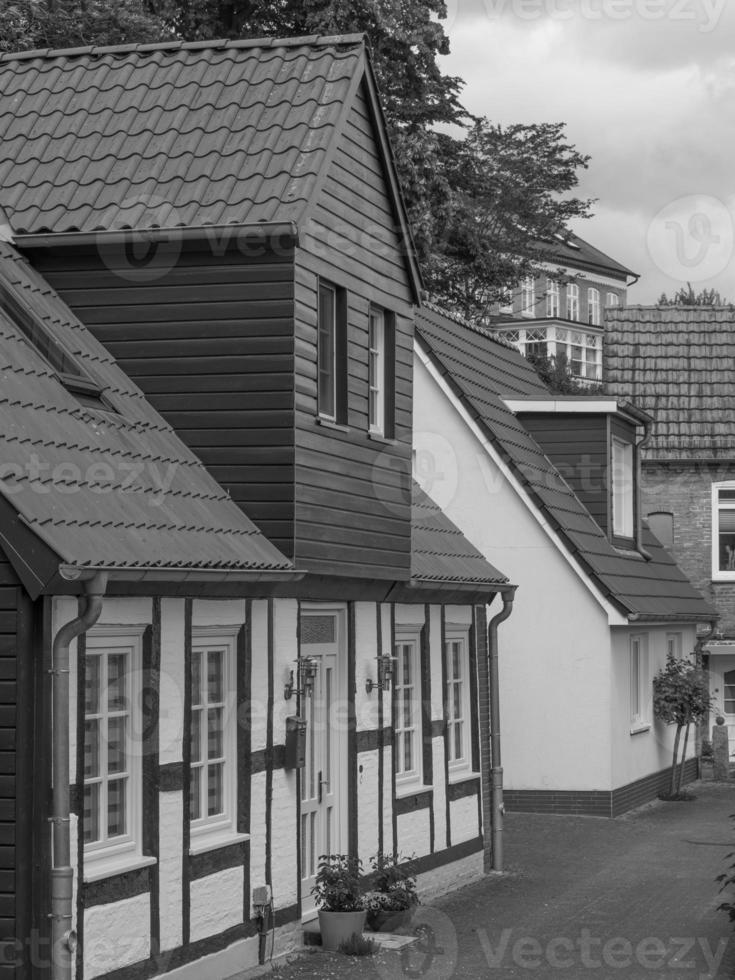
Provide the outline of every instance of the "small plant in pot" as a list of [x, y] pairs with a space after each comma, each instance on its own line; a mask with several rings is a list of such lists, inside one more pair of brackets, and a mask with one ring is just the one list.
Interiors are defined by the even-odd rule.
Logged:
[[323, 949], [337, 951], [342, 943], [350, 940], [354, 934], [361, 934], [364, 928], [366, 915], [362, 902], [361, 862], [355, 856], [330, 854], [320, 856], [312, 894], [318, 908], [319, 921]]
[[363, 904], [367, 914], [367, 924], [375, 931], [392, 931], [409, 924], [419, 900], [416, 891], [416, 876], [412, 864], [400, 855], [395, 856], [378, 853], [370, 861], [370, 870], [371, 889], [363, 895]]

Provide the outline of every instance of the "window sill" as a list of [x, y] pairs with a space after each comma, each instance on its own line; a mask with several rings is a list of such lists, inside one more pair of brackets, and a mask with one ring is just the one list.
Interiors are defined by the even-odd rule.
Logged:
[[639, 723], [630, 727], [630, 736], [641, 734], [647, 732], [651, 730], [651, 724], [646, 722], [647, 723]]
[[376, 432], [368, 432], [368, 439], [384, 444], [391, 445], [395, 445], [397, 441], [393, 438], [389, 437]]
[[251, 840], [251, 834], [235, 833], [228, 831], [229, 832], [207, 835], [203, 834], [190, 840], [189, 855], [193, 856]]
[[156, 864], [158, 860], [152, 856], [127, 855], [107, 860], [99, 859], [91, 860], [85, 855], [85, 868], [83, 877], [84, 883], [92, 883], [121, 874], [141, 869]]
[[417, 780], [401, 784], [402, 783], [396, 783], [396, 798], [399, 799], [416, 795], [433, 790], [433, 786], [422, 783], [418, 778]]
[[318, 416], [315, 421], [317, 425], [330, 429], [342, 432], [349, 432], [350, 430], [349, 426], [324, 417]]
[[472, 780], [479, 778], [482, 774], [480, 772], [474, 771], [468, 769], [466, 770], [459, 770], [454, 772], [450, 771], [448, 774], [448, 781], [450, 784], [454, 784]]

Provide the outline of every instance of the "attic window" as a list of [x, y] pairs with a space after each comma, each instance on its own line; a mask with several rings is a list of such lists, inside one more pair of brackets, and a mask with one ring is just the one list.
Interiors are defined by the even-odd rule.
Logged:
[[634, 534], [634, 495], [633, 466], [633, 445], [613, 437], [612, 444], [612, 499], [613, 533], [616, 537], [632, 538]]
[[21, 305], [13, 294], [0, 285], [0, 308], [20, 331], [26, 341], [48, 364], [56, 373], [60, 382], [81, 404], [94, 409], [112, 411], [111, 407], [103, 400], [101, 386], [91, 378], [82, 370], [75, 357], [50, 332], [42, 320]]

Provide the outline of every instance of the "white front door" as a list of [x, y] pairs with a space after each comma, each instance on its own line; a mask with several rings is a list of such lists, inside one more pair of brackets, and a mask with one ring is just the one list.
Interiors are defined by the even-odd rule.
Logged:
[[722, 710], [729, 736], [730, 757], [735, 756], [735, 656], [731, 655], [710, 656], [710, 684], [714, 697], [716, 709], [713, 715]]
[[344, 641], [344, 617], [341, 611], [308, 611], [301, 614], [301, 657], [316, 660], [317, 670], [312, 694], [302, 698], [301, 713], [307, 722], [306, 741], [306, 765], [301, 771], [301, 819], [300, 828], [302, 917], [313, 917], [315, 906], [311, 894], [320, 855], [342, 853], [346, 850], [346, 732], [340, 733], [335, 724], [340, 718], [334, 707], [345, 698], [346, 680]]

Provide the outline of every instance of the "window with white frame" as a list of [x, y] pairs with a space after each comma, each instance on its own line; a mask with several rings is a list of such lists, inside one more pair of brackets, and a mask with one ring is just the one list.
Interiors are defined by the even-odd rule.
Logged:
[[526, 277], [522, 280], [521, 287], [521, 314], [530, 317], [535, 317], [535, 283], [533, 277]]
[[713, 578], [735, 580], [735, 482], [726, 484], [714, 485], [712, 492], [712, 570]]
[[619, 306], [619, 295], [616, 293], [609, 290], [606, 294], [606, 306], [610, 307]]
[[236, 628], [213, 628], [193, 627], [190, 680], [190, 752], [189, 809], [192, 845], [208, 835], [226, 836], [236, 830], [237, 765], [236, 750]]
[[318, 292], [318, 409], [320, 416], [334, 420], [337, 413], [336, 397], [337, 366], [336, 341], [337, 311], [337, 292], [334, 286], [320, 281]]
[[369, 431], [374, 434], [385, 435], [386, 401], [386, 324], [384, 311], [376, 308], [371, 308], [369, 315], [369, 349], [368, 353], [369, 365]]
[[89, 871], [97, 863], [124, 861], [142, 854], [141, 732], [142, 637], [144, 626], [133, 634], [98, 626], [87, 634], [84, 662], [84, 721], [82, 830], [85, 854], [85, 866]]
[[666, 649], [667, 657], [681, 658], [682, 654], [682, 633], [666, 633]]
[[573, 321], [579, 321], [579, 285], [571, 283], [566, 286], [566, 318]]
[[471, 727], [470, 704], [469, 649], [469, 636], [467, 630], [447, 631], [444, 646], [446, 677], [445, 704], [445, 716], [447, 735], [448, 766], [450, 773], [471, 769]]
[[524, 350], [525, 356], [535, 356], [546, 357], [548, 350], [547, 333], [544, 327], [528, 329], [525, 332], [525, 343]]
[[546, 317], [553, 318], [559, 317], [560, 313], [560, 290], [559, 283], [552, 280], [547, 280], [546, 303]]
[[395, 663], [395, 674], [393, 687], [395, 712], [394, 717], [394, 751], [396, 782], [398, 786], [422, 781], [421, 696], [420, 650], [420, 634], [418, 630], [397, 632], [394, 649]]
[[613, 535], [621, 537], [630, 538], [634, 537], [634, 485], [633, 448], [632, 444], [613, 437], [612, 442], [612, 503]]
[[504, 289], [499, 296], [499, 313], [504, 314], [512, 314], [513, 310], [513, 295], [510, 289]]
[[649, 727], [651, 694], [649, 675], [648, 654], [648, 634], [638, 634], [630, 636], [630, 720], [631, 730], [634, 731]]
[[601, 321], [600, 318], [600, 295], [599, 290], [593, 287], [589, 287], [587, 291], [588, 321], [589, 325], [599, 326]]

